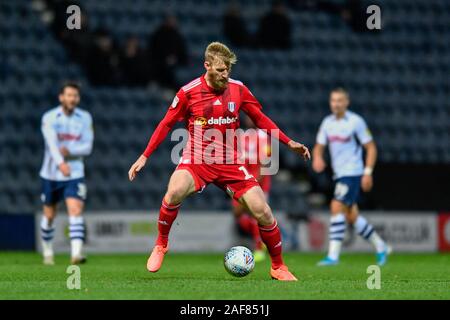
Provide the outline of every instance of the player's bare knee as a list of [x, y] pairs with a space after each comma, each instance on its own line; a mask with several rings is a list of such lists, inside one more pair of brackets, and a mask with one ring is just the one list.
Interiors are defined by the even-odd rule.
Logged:
[[273, 223], [275, 219], [274, 219], [271, 208], [270, 207], [267, 203], [266, 206], [264, 213], [264, 219], [265, 221], [268, 225]]
[[66, 201], [67, 213], [68, 211], [69, 216], [81, 216], [82, 213], [84, 208], [84, 202], [78, 199], [74, 198], [67, 198]]
[[346, 212], [345, 208], [346, 206], [342, 203], [338, 201], [334, 200], [333, 200], [330, 205], [330, 209], [331, 215], [335, 215], [341, 213]]
[[168, 203], [170, 205], [175, 205], [181, 203], [182, 199], [183, 200], [185, 192], [182, 188], [176, 187], [172, 188], [170, 188], [167, 192], [164, 198], [167, 204]]
[[249, 208], [252, 213], [255, 217], [256, 218], [262, 217], [264, 214], [265, 208], [264, 204], [257, 203], [253, 203], [249, 205]]
[[262, 204], [264, 205], [259, 205], [255, 207], [253, 213], [256, 219], [260, 225], [267, 225], [272, 224], [274, 219], [270, 207], [266, 204]]
[[53, 221], [56, 215], [57, 214], [53, 213], [44, 212], [44, 214], [43, 214], [50, 222]]
[[68, 205], [67, 207], [68, 215], [71, 216], [77, 217], [82, 215], [83, 207], [83, 206], [84, 205], [76, 203], [78, 204], [71, 203], [73, 204]]

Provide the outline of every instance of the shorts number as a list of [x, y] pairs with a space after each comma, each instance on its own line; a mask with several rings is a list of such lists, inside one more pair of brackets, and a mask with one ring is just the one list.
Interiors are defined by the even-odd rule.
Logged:
[[85, 184], [83, 183], [78, 183], [77, 188], [78, 186], [77, 195], [82, 199], [86, 199], [87, 193], [87, 188]]
[[245, 175], [245, 180], [247, 180], [255, 177], [246, 170], [245, 166], [241, 166], [240, 168], [239, 166], [239, 170], [243, 171]]
[[349, 189], [348, 185], [341, 183], [337, 183], [336, 185], [334, 194], [336, 198], [340, 199], [344, 198], [347, 193]]

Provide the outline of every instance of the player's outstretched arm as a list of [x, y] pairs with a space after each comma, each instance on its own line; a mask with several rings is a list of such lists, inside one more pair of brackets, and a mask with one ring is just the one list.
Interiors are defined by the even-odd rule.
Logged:
[[294, 152], [302, 156], [306, 160], [310, 160], [311, 158], [310, 152], [308, 148], [304, 145], [300, 143], [293, 140], [290, 140], [288, 143], [288, 147]]
[[162, 142], [170, 131], [173, 125], [172, 122], [167, 119], [167, 113], [166, 116], [159, 124], [152, 135], [147, 146], [143, 154], [139, 156], [139, 157], [131, 167], [128, 173], [130, 181], [133, 181], [137, 174], [145, 165], [149, 156], [153, 153]]
[[262, 112], [260, 108], [254, 106], [248, 107], [245, 111], [247, 114], [253, 121], [258, 128], [266, 130], [270, 136], [273, 131], [271, 130], [277, 130], [278, 134], [278, 139], [282, 142], [286, 144], [292, 151], [302, 156], [305, 160], [309, 160], [311, 158], [309, 150], [306, 146], [289, 138], [273, 121]]
[[292, 151], [302, 156], [305, 160], [309, 160], [311, 157], [308, 148], [304, 145], [291, 139], [268, 117], [262, 112], [262, 106], [245, 85], [243, 85], [242, 96], [242, 109], [252, 120], [258, 128], [266, 130], [270, 137], [274, 131], [278, 133], [276, 137], [282, 142], [288, 146]]

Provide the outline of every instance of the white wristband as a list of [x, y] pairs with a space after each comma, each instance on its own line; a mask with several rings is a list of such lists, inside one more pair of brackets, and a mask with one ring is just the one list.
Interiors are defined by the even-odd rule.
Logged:
[[374, 168], [369, 167], [365, 167], [364, 170], [364, 175], [370, 175], [368, 176], [372, 175], [373, 169]]

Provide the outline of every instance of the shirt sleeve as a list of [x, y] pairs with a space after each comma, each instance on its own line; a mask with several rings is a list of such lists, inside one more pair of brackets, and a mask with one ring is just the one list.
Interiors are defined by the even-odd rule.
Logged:
[[258, 128], [266, 130], [268, 135], [272, 136], [273, 130], [277, 130], [278, 134], [278, 139], [282, 142], [286, 144], [293, 139], [290, 139], [273, 121], [262, 112], [262, 107], [258, 100], [256, 99], [246, 86], [243, 86], [243, 91], [241, 97], [241, 107], [244, 112], [250, 117]]
[[373, 140], [372, 134], [371, 133], [364, 119], [359, 117], [357, 120], [355, 128], [356, 134], [361, 144], [365, 144]]
[[48, 146], [50, 154], [52, 158], [58, 166], [65, 161], [62, 155], [59, 150], [58, 144], [58, 140], [57, 135], [50, 117], [47, 115], [43, 115], [41, 123], [41, 131], [43, 135], [45, 143]]
[[88, 114], [82, 131], [80, 140], [68, 146], [68, 150], [71, 156], [88, 156], [92, 152], [94, 136], [93, 124], [92, 115]]
[[319, 130], [316, 137], [316, 143], [321, 145], [325, 145], [327, 144], [327, 140], [325, 128], [325, 119], [324, 119], [321, 124], [319, 128]]
[[253, 109], [255, 108], [261, 110], [262, 106], [256, 98], [245, 85], [242, 85], [241, 104], [241, 108], [246, 114], [249, 109]]
[[158, 125], [150, 138], [146, 148], [143, 153], [144, 156], [148, 158], [156, 149], [160, 145], [176, 122], [184, 120], [186, 116], [187, 106], [187, 99], [183, 90], [179, 90], [168, 109], [164, 117]]

